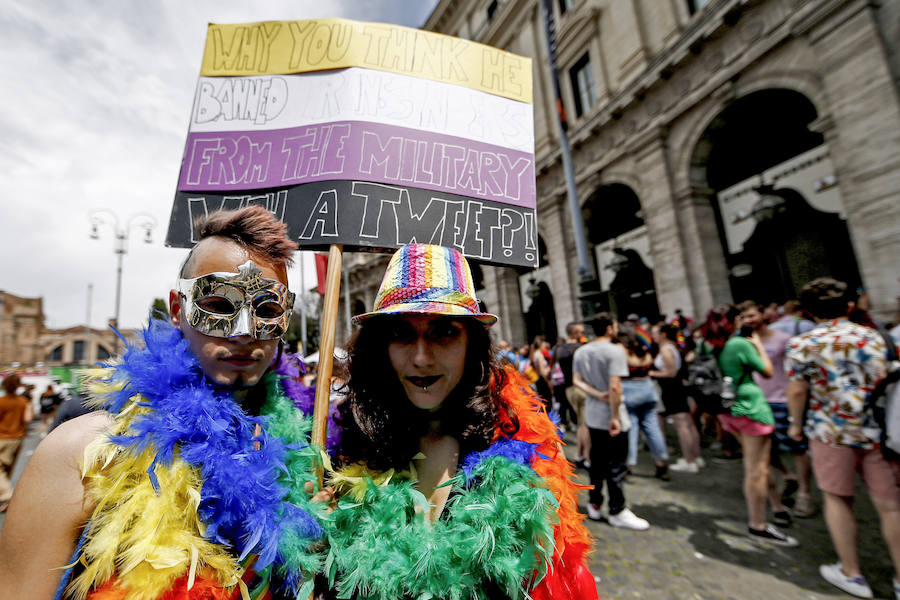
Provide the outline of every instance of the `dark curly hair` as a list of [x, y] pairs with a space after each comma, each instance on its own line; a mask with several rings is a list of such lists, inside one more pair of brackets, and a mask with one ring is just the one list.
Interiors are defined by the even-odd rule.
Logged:
[[373, 470], [406, 469], [419, 450], [419, 440], [425, 434], [428, 424], [437, 417], [441, 424], [441, 432], [459, 440], [461, 457], [488, 447], [493, 440], [495, 428], [500, 421], [501, 408], [506, 412], [513, 426], [506, 425], [503, 432], [511, 436], [518, 430], [518, 421], [511, 408], [503, 405], [499, 394], [507, 378], [495, 357], [487, 329], [473, 319], [460, 318], [468, 333], [465, 368], [461, 381], [442, 404], [437, 414], [416, 408], [408, 399], [390, 363], [386, 345], [400, 316], [377, 316], [364, 321], [349, 344], [349, 379], [346, 389], [348, 399], [339, 406], [338, 424], [343, 428], [338, 462], [345, 464], [361, 462]]

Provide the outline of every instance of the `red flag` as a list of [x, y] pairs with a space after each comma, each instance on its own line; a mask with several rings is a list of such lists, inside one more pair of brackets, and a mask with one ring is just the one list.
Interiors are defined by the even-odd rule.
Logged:
[[326, 288], [326, 279], [328, 260], [328, 254], [315, 253], [315, 262], [317, 278], [317, 293], [324, 295]]

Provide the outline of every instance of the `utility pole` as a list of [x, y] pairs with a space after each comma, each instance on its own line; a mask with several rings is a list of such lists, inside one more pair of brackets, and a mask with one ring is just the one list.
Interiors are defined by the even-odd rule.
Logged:
[[555, 94], [557, 111], [557, 131], [560, 138], [560, 147], [562, 163], [566, 184], [568, 204], [571, 216], [578, 263], [576, 271], [579, 277], [579, 297], [582, 320], [596, 313], [595, 297], [599, 291], [599, 284], [594, 271], [593, 262], [589, 254], [584, 223], [577, 191], [567, 133], [568, 126], [559, 83], [556, 56], [556, 35], [552, 0], [541, 0], [545, 23], [547, 48]]

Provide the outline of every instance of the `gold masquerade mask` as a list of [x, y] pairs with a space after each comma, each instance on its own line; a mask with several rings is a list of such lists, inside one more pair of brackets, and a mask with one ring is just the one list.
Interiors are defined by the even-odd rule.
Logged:
[[276, 280], [264, 278], [260, 269], [251, 260], [238, 267], [238, 273], [213, 273], [194, 278], [177, 280], [177, 289], [183, 300], [186, 319], [192, 328], [205, 335], [226, 338], [247, 335], [260, 340], [268, 340], [280, 338], [287, 329], [295, 295], [287, 290], [287, 286]]

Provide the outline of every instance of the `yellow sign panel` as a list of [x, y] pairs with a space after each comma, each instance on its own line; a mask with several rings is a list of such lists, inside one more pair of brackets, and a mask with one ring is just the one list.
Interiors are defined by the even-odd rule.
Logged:
[[440, 34], [399, 26], [334, 19], [294, 21], [273, 21], [243, 24], [210, 24], [204, 52], [201, 75], [210, 77], [287, 74], [352, 67], [362, 67], [408, 75], [464, 86], [527, 103], [532, 103], [532, 72], [530, 59], [488, 46]]

